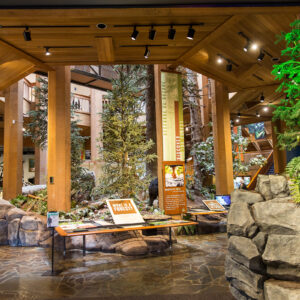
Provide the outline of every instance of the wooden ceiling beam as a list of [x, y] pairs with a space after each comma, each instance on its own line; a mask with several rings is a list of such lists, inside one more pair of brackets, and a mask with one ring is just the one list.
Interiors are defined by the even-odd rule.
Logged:
[[214, 74], [207, 70], [206, 66], [198, 64], [198, 65], [193, 64], [186, 61], [181, 65], [191, 70], [199, 73], [204, 75], [217, 81], [222, 82], [226, 85], [231, 88], [233, 88], [234, 91], [238, 91], [242, 90], [242, 88], [236, 84], [236, 82], [226, 79], [225, 79]]
[[225, 21], [225, 22], [220, 25], [213, 31], [212, 31], [208, 34], [201, 40], [197, 43], [190, 49], [187, 51], [177, 59], [177, 63], [179, 64], [183, 63], [186, 59], [191, 57], [208, 44], [215, 40], [217, 38], [221, 35], [227, 30], [238, 22], [242, 19], [242, 16], [238, 15], [234, 15], [230, 17]]
[[26, 68], [20, 72], [19, 70], [16, 75], [6, 80], [1, 80], [0, 83], [0, 90], [3, 90], [11, 85], [16, 82], [22, 79], [28, 75], [36, 71], [36, 67], [35, 66], [31, 66]]
[[114, 49], [112, 37], [96, 37], [97, 53], [99, 61], [100, 62], [104, 62], [113, 63], [115, 60]]
[[1, 39], [0, 40], [0, 47], [3, 47], [7, 49], [16, 55], [18, 59], [25, 59], [32, 63], [39, 69], [47, 71], [51, 71], [54, 69], [43, 62], [31, 55], [9, 43]]

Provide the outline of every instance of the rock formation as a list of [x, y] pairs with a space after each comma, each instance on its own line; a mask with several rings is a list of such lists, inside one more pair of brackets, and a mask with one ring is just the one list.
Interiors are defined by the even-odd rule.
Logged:
[[234, 297], [239, 300], [263, 299], [268, 300], [300, 300], [300, 206], [294, 203], [289, 195], [288, 183], [284, 176], [272, 175], [259, 175], [257, 183], [256, 192], [241, 190], [236, 190], [231, 194], [232, 204], [228, 215], [227, 230], [229, 239], [228, 246], [228, 253], [225, 264], [225, 275], [230, 284], [230, 289]]

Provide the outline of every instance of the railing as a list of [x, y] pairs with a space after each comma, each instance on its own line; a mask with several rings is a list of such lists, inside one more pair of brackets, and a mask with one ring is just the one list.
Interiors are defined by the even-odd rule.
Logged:
[[262, 174], [266, 174], [272, 165], [273, 163], [273, 151], [272, 151], [267, 158], [267, 163], [263, 166], [259, 168], [259, 169], [253, 177], [249, 184], [248, 184], [247, 188], [248, 190], [252, 190], [255, 189], [257, 181], [257, 179], [258, 175]]
[[73, 94], [71, 99], [71, 103], [74, 107], [77, 112], [90, 113], [90, 101], [89, 97], [88, 97], [81, 95]]

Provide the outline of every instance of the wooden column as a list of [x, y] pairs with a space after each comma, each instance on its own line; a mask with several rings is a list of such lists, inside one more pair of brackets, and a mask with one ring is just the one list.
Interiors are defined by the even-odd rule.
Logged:
[[234, 187], [233, 182], [233, 173], [232, 150], [231, 134], [230, 121], [230, 114], [228, 94], [228, 90], [223, 84], [219, 82], [214, 82], [212, 79], [212, 115], [213, 125], [214, 147], [215, 167], [216, 189], [216, 194], [229, 194], [233, 191]]
[[203, 132], [203, 137], [205, 141], [208, 137], [209, 137], [211, 129], [209, 125], [210, 120], [211, 104], [210, 97], [211, 97], [210, 93], [211, 93], [209, 80], [207, 76], [202, 75], [202, 93], [203, 95], [200, 101], [201, 109]]
[[163, 170], [162, 166], [163, 158], [163, 148], [162, 125], [162, 112], [161, 89], [161, 71], [162, 69], [166, 70], [167, 69], [167, 65], [154, 65], [154, 74], [155, 96], [155, 100], [156, 122], [157, 145], [157, 172], [158, 180], [159, 206], [162, 211], [164, 209], [163, 198]]
[[91, 99], [90, 97], [91, 103], [90, 102], [91, 112], [91, 161], [93, 162], [97, 161], [98, 157], [99, 157], [98, 152], [99, 154], [99, 146], [101, 146], [101, 142], [97, 140], [100, 138], [100, 134], [102, 131], [102, 125], [100, 121], [101, 119], [101, 115], [103, 107], [102, 106], [102, 99], [104, 92], [98, 90], [92, 89], [91, 90]]
[[46, 184], [47, 182], [47, 149], [42, 150], [37, 146], [35, 146], [35, 184]]
[[272, 122], [272, 130], [273, 150], [274, 170], [275, 175], [276, 174], [280, 174], [284, 172], [287, 163], [286, 150], [280, 150], [277, 145], [278, 139], [277, 141], [277, 136], [275, 130], [275, 126], [278, 132], [283, 132], [285, 127], [283, 122], [279, 120], [278, 120], [274, 122]]
[[71, 186], [71, 157], [70, 134], [70, 67], [59, 66], [54, 68], [54, 71], [49, 71], [48, 82], [48, 164], [48, 177], [47, 181], [48, 189], [48, 211], [66, 211], [70, 210], [71, 204], [70, 194]]
[[11, 199], [22, 193], [22, 187], [23, 165], [22, 161], [23, 157], [23, 84], [23, 80], [22, 80], [10, 86], [5, 92], [5, 106], [4, 129], [4, 159], [3, 182], [3, 198], [7, 200]]

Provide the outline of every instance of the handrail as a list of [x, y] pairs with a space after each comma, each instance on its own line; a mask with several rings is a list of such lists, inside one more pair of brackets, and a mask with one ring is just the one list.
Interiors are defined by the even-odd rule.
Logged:
[[270, 168], [273, 162], [273, 151], [272, 151], [267, 158], [267, 163], [258, 169], [258, 170], [255, 174], [250, 182], [247, 187], [248, 190], [253, 190], [255, 187], [257, 182], [257, 178], [259, 174], [265, 174]]

